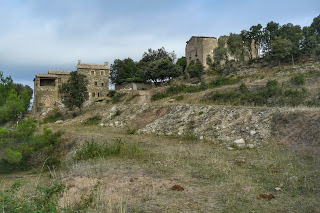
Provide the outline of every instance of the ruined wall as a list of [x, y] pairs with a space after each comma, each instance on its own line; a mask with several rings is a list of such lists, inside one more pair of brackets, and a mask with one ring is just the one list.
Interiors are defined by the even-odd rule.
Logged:
[[152, 83], [122, 83], [121, 85], [117, 84], [115, 86], [115, 90], [148, 90], [153, 88], [156, 86]]
[[214, 37], [198, 37], [194, 36], [190, 38], [190, 39], [187, 43], [185, 51], [187, 63], [188, 64], [192, 61], [196, 61], [197, 59], [202, 63], [206, 70], [210, 67], [206, 64], [206, 61], [207, 55], [213, 56], [213, 51], [217, 46], [217, 39]]
[[109, 90], [109, 68], [108, 63], [103, 64], [105, 65], [87, 64], [82, 64], [79, 60], [78, 65], [78, 72], [86, 76], [88, 80], [88, 87], [87, 85], [88, 91], [88, 95], [89, 99], [106, 96]]

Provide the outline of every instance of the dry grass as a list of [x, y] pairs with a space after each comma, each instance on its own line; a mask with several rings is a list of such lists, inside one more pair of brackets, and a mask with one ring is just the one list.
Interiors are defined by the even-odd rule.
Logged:
[[[315, 212], [319, 211], [320, 198], [319, 194], [320, 160], [319, 149], [306, 153], [296, 152], [283, 145], [273, 141], [257, 149], [238, 150], [228, 151], [223, 144], [206, 142], [198, 140], [192, 141], [181, 138], [150, 135], [127, 135], [125, 129], [117, 129], [102, 127], [96, 127], [79, 125], [68, 128], [66, 134], [78, 135], [78, 143], [94, 138], [98, 142], [119, 138], [126, 142], [139, 144], [146, 154], [136, 159], [130, 159], [118, 157], [114, 158], [75, 162], [71, 158], [72, 153], [68, 156], [62, 169], [54, 172], [50, 180], [46, 177], [51, 173], [42, 174], [42, 184], [55, 180], [63, 183], [68, 186], [59, 202], [60, 206], [76, 206], [88, 198], [92, 198], [92, 203], [86, 211], [93, 212], [215, 212]], [[272, 194], [275, 198], [270, 200], [259, 198], [263, 193]], [[185, 191], [174, 191], [170, 188], [176, 184], [181, 185]], [[32, 186], [37, 178], [27, 177], [24, 178]], [[29, 194], [32, 187], [27, 188], [27, 183], [26, 188]], [[52, 125], [53, 129], [61, 127]], [[277, 191], [277, 187], [282, 189]], [[7, 181], [6, 186], [10, 185]]]

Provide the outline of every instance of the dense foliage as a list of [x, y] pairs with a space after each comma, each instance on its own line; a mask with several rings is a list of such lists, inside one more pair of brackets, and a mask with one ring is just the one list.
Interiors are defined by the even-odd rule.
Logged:
[[18, 84], [14, 83], [11, 77], [4, 77], [3, 73], [1, 71], [0, 74], [0, 123], [5, 123], [10, 121], [14, 121], [18, 119], [18, 117], [23, 115], [27, 112], [30, 105], [30, 101], [32, 96], [33, 91], [30, 87], [26, 85]]
[[179, 59], [179, 63], [175, 64], [176, 56], [174, 52], [167, 52], [164, 47], [156, 50], [148, 49], [148, 51], [143, 53], [141, 60], [138, 62], [134, 62], [131, 58], [123, 59], [125, 60], [116, 59], [111, 66], [110, 75], [111, 82], [117, 84], [122, 84], [126, 82], [145, 82], [150, 81], [157, 82], [167, 80], [182, 75], [186, 65], [185, 59]]
[[60, 88], [59, 87], [59, 91], [61, 94], [61, 98], [63, 103], [71, 110], [75, 107], [78, 107], [81, 112], [81, 108], [86, 99], [87, 89], [88, 80], [87, 80], [85, 75], [79, 74], [78, 72], [74, 71], [75, 72], [71, 72], [70, 77], [67, 82], [67, 83], [62, 84]]
[[[252, 26], [249, 30], [242, 30], [240, 34], [234, 34], [232, 33], [228, 36], [221, 36], [218, 41], [218, 47], [214, 49], [214, 58], [207, 57], [207, 64], [214, 70], [218, 70], [219, 66], [229, 66], [229, 61], [233, 60], [238, 63], [242, 62], [246, 59], [253, 59], [255, 54], [259, 53], [260, 57], [265, 59], [278, 62], [280, 69], [280, 62], [283, 60], [291, 61], [293, 65], [295, 58], [304, 55], [319, 54], [320, 50], [318, 46], [320, 43], [320, 15], [314, 18], [310, 26], [303, 27], [290, 23], [282, 25], [282, 26], [278, 23], [271, 21], [264, 27], [260, 24]], [[260, 52], [257, 51], [259, 48]]]
[[47, 159], [47, 164], [52, 165], [57, 164], [59, 161], [55, 152], [57, 147], [59, 143], [59, 139], [62, 134], [61, 132], [54, 133], [49, 128], [45, 127], [42, 135], [35, 135], [36, 125], [34, 121], [29, 119], [13, 129], [0, 128], [0, 152], [3, 157], [0, 163], [0, 173], [8, 173], [14, 170], [24, 170], [28, 169], [33, 165], [37, 165], [38, 163], [42, 163]]

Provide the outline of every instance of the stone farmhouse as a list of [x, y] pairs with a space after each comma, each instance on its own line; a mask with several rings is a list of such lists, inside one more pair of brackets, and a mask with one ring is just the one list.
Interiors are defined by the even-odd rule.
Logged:
[[[34, 80], [34, 90], [33, 107], [32, 112], [35, 113], [44, 111], [46, 109], [55, 107], [61, 105], [61, 97], [59, 93], [59, 86], [67, 82], [70, 76], [71, 71], [48, 70], [48, 74], [36, 74]], [[106, 96], [109, 90], [109, 66], [107, 62], [103, 64], [88, 64], [82, 63], [79, 59], [77, 66], [77, 72], [86, 76], [88, 80], [88, 92], [86, 96], [88, 101], [89, 100], [105, 96]]]
[[[185, 50], [185, 56], [187, 61], [187, 65], [192, 61], [194, 61], [199, 60], [203, 65], [206, 71], [210, 68], [209, 67], [206, 62], [206, 59], [208, 55], [212, 58], [214, 55], [214, 49], [219, 46], [218, 45], [218, 39], [215, 37], [194, 36], [192, 36], [187, 42]], [[255, 48], [254, 42], [252, 42], [251, 46], [253, 54], [252, 57], [254, 58], [258, 58], [258, 49]], [[244, 59], [246, 60], [250, 59], [248, 57]]]

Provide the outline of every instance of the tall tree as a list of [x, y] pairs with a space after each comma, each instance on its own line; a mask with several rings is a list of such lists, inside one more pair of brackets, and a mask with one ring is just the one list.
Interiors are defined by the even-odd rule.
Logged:
[[244, 60], [244, 46], [241, 35], [237, 34], [230, 33], [230, 34], [227, 41], [227, 45], [230, 52], [232, 56], [234, 56], [236, 62], [240, 61], [240, 59]]
[[279, 71], [280, 69], [280, 63], [282, 59], [291, 54], [292, 48], [292, 43], [290, 40], [281, 38], [282, 37], [275, 37], [271, 42], [271, 51], [269, 51], [266, 55], [272, 59], [278, 60], [279, 64]]
[[148, 71], [147, 75], [150, 77], [148, 78], [152, 80], [155, 82], [161, 81], [173, 78], [173, 77], [177, 77], [181, 75], [182, 75], [182, 67], [174, 64], [173, 63], [168, 57], [166, 58], [162, 58], [158, 60], [150, 62], [148, 67]]
[[138, 77], [137, 68], [136, 63], [130, 58], [128, 58], [123, 60], [117, 59], [115, 59], [114, 62], [111, 66], [110, 71], [110, 78], [111, 82], [117, 84], [121, 84], [125, 79], [130, 78]]
[[262, 40], [263, 44], [262, 43], [263, 52], [265, 53], [271, 50], [271, 41], [273, 41], [278, 34], [279, 28], [279, 24], [272, 21], [266, 24], [268, 25], [263, 29], [263, 36]]
[[182, 67], [182, 71], [185, 71], [187, 64], [186, 58], [183, 56], [177, 60], [176, 65], [177, 65], [181, 67]]
[[72, 72], [71, 71], [70, 77], [67, 82], [67, 83], [62, 84], [60, 88], [59, 87], [59, 91], [61, 94], [61, 99], [64, 104], [71, 110], [75, 107], [77, 107], [81, 110], [82, 106], [86, 99], [87, 88], [88, 80], [87, 80], [85, 75], [80, 74], [76, 71]]
[[202, 64], [199, 60], [196, 60], [196, 62], [192, 61], [191, 61], [187, 67], [187, 71], [189, 74], [191, 78], [193, 78], [198, 77], [201, 81], [201, 77], [203, 74], [204, 68]]

